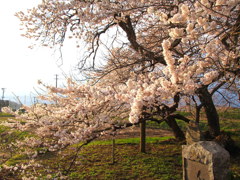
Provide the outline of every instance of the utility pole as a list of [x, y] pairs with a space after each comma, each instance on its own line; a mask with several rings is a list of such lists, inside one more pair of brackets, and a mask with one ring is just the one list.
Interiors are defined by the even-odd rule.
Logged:
[[[55, 86], [57, 89], [58, 85], [58, 81], [59, 77], [58, 79], [58, 74], [55, 74], [55, 78], [56, 82]], [[56, 103], [57, 105], [57, 101], [56, 99]]]
[[37, 98], [36, 97], [32, 97], [34, 98], [34, 106], [37, 102]]
[[55, 87], [57, 88], [58, 84], [58, 74], [56, 74], [55, 77], [56, 83]]
[[7, 88], [2, 88], [2, 92], [3, 90], [2, 95], [2, 100], [4, 100], [4, 96], [5, 90]]

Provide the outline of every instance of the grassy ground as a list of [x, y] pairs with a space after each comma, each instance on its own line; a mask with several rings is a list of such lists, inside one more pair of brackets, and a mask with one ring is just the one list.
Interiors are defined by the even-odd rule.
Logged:
[[[112, 162], [112, 140], [107, 140], [95, 141], [83, 148], [78, 154], [78, 158], [76, 159], [76, 163], [68, 173], [67, 179], [71, 180], [92, 179], [117, 179], [115, 180], [131, 179], [154, 180], [154, 179], [163, 180], [178, 180], [182, 179], [182, 170], [181, 147], [182, 144], [176, 142], [170, 137], [148, 137], [147, 142], [147, 153], [139, 153], [139, 138], [116, 139], [115, 156], [114, 155], [115, 163]], [[61, 154], [49, 152], [38, 157], [36, 161], [41, 163], [43, 166], [32, 169], [26, 170], [27, 173], [33, 174], [39, 179], [53, 179], [58, 176], [58, 172], [66, 173], [78, 146], [79, 145], [74, 145], [61, 152]], [[0, 126], [0, 164], [13, 165], [20, 162], [24, 163], [28, 161], [27, 156], [22, 156], [17, 153], [17, 150], [10, 146], [12, 142], [23, 139], [24, 137], [31, 136], [29, 133], [12, 130], [4, 126]], [[236, 115], [225, 115], [221, 122], [222, 129], [231, 135], [238, 145], [240, 146], [240, 118]], [[240, 154], [234, 157], [231, 157], [231, 172], [233, 179], [240, 180]], [[17, 180], [22, 177], [9, 171], [2, 171], [0, 174], [0, 180]], [[159, 125], [150, 124], [148, 125], [163, 129], [167, 129], [166, 125], [163, 124]], [[206, 122], [202, 121], [200, 126], [204, 129], [206, 126]], [[185, 124], [181, 122], [181, 126], [184, 128]], [[6, 118], [0, 117], [3, 122]]]
[[[139, 153], [139, 145], [135, 143], [139, 140], [135, 138], [128, 140], [118, 140], [124, 144], [117, 144], [115, 151], [115, 164], [112, 163], [112, 147], [109, 143], [111, 141], [97, 141], [83, 148], [78, 157], [76, 163], [68, 174], [68, 180], [103, 179], [114, 179], [118, 180], [133, 179], [152, 180], [156, 179], [161, 180], [182, 180], [182, 173], [181, 144], [176, 143], [173, 139], [166, 140], [160, 139], [150, 139], [151, 143], [147, 143], [147, 153]], [[54, 179], [59, 171], [66, 172], [70, 164], [70, 160], [75, 152], [75, 145], [61, 153], [66, 155], [65, 159], [60, 157], [62, 156], [50, 152], [37, 159], [37, 161], [42, 163], [43, 167], [36, 169], [40, 175], [38, 175], [39, 179], [47, 179], [47, 175], [51, 175], [50, 179]], [[231, 158], [231, 172], [235, 180], [240, 178], [240, 157]], [[13, 163], [26, 160], [25, 157], [14, 156], [10, 162]], [[7, 180], [12, 179], [17, 179], [15, 175], [8, 172], [2, 178]]]
[[[105, 145], [106, 142], [102, 141], [98, 141], [85, 147], [79, 154], [79, 158], [77, 159], [77, 163], [69, 173], [68, 179], [133, 179], [161, 179], [165, 180], [170, 179], [182, 179], [181, 170], [181, 159], [180, 152], [181, 146], [170, 142], [171, 141], [162, 141], [162, 139], [149, 140], [153, 143], [148, 143], [147, 152], [149, 153], [139, 153], [139, 145], [135, 143], [139, 139], [132, 139], [129, 141], [125, 139], [123, 144], [116, 145], [115, 152], [115, 163], [112, 163], [112, 145]], [[54, 164], [55, 160], [54, 156], [48, 159], [48, 162], [44, 162], [46, 166], [50, 164], [52, 165], [52, 169], [58, 165], [62, 172], [66, 171], [69, 166], [69, 163], [66, 164], [66, 158], [62, 159], [60, 163]], [[71, 149], [66, 152], [62, 152], [69, 154], [68, 158], [72, 157], [71, 156]], [[72, 150], [74, 151], [74, 147]]]

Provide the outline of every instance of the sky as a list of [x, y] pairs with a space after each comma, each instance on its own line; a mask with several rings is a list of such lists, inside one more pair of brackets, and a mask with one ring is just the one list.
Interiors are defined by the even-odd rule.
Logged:
[[55, 85], [55, 76], [57, 73], [59, 78], [58, 82], [59, 86], [65, 79], [62, 73], [69, 74], [73, 70], [77, 63], [77, 51], [74, 43], [72, 44], [68, 43], [68, 45], [63, 51], [63, 64], [59, 67], [60, 64], [59, 57], [54, 51], [45, 47], [38, 46], [33, 49], [27, 48], [31, 44], [30, 40], [21, 36], [20, 26], [20, 22], [18, 18], [14, 16], [15, 12], [22, 11], [26, 11], [26, 9], [36, 6], [41, 0], [15, 0], [11, 1], [2, 1], [0, 8], [0, 23], [1, 21], [0, 33], [0, 99], [2, 99], [2, 88], [6, 88], [5, 90], [4, 99], [16, 100], [16, 96], [18, 96], [22, 103], [30, 103], [30, 96], [35, 96], [35, 89], [38, 89], [37, 81], [40, 80], [50, 85]]

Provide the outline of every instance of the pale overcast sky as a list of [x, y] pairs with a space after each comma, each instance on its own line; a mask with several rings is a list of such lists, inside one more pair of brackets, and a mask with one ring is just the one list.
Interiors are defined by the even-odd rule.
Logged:
[[[57, 65], [58, 56], [54, 54], [53, 50], [47, 49], [49, 48], [37, 47], [32, 50], [27, 47], [30, 45], [30, 40], [20, 36], [20, 21], [13, 14], [18, 11], [23, 11], [27, 9], [37, 5], [42, 0], [13, 0], [11, 1], [3, 1], [0, 7], [0, 23], [1, 21], [0, 35], [0, 88], [6, 88], [5, 93], [5, 99], [12, 99], [12, 92], [18, 96], [22, 97], [25, 96], [29, 97], [30, 92], [34, 92], [33, 87], [37, 87], [37, 80], [39, 79], [49, 84], [55, 84], [55, 74], [59, 74], [61, 79], [65, 78], [61, 76], [62, 72]], [[69, 73], [76, 63], [77, 57], [77, 50], [74, 48], [75, 44], [69, 45], [73, 47], [66, 48], [70, 50], [63, 51], [64, 55], [63, 64], [61, 67], [65, 73], [69, 74]], [[0, 99], [2, 99], [2, 89], [0, 89]]]

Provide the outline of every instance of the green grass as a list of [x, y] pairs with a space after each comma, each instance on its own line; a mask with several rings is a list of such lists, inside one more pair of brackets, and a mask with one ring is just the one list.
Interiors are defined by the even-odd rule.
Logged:
[[240, 130], [240, 120], [238, 121], [234, 120], [230, 120], [226, 121], [227, 120], [222, 120], [221, 122], [220, 120], [220, 125], [222, 130], [225, 130], [238, 129]]
[[27, 160], [28, 160], [28, 159], [26, 155], [18, 154], [12, 157], [7, 161], [4, 163], [9, 166], [13, 166], [17, 164], [17, 163], [21, 163]]
[[224, 119], [229, 119], [240, 120], [240, 109], [236, 108], [233, 108], [229, 109], [225, 111], [219, 111], [219, 116]]
[[[79, 154], [79, 164], [75, 165], [74, 167], [68, 176], [70, 180], [76, 178], [79, 179], [145, 179], [161, 179], [165, 180], [170, 179], [182, 179], [181, 164], [181, 145], [177, 145], [168, 141], [161, 141], [147, 144], [147, 153], [139, 153], [139, 144], [129, 144], [127, 139], [127, 144], [120, 144], [116, 145], [115, 156], [116, 162], [112, 165], [112, 149], [111, 145], [100, 145], [99, 140], [98, 145], [92, 144], [88, 146], [85, 146]], [[64, 164], [65, 160], [63, 158], [62, 163], [62, 170], [68, 166]], [[53, 159], [48, 161], [54, 161], [54, 157]], [[71, 155], [72, 154], [68, 152]]]
[[10, 129], [11, 128], [1, 125], [0, 126], [0, 134], [5, 133], [3, 132], [8, 132]]
[[[129, 138], [125, 139], [115, 139], [115, 144], [139, 144], [140, 142], [140, 138]], [[146, 139], [146, 143], [156, 143], [161, 141], [168, 140], [174, 138], [171, 136], [167, 136], [165, 137], [147, 137]], [[101, 141], [97, 140], [99, 141], [94, 141], [89, 144], [90, 145], [110, 145], [112, 144], [112, 140], [103, 140]]]
[[17, 140], [23, 140], [24, 138], [34, 136], [32, 135], [28, 132], [24, 131], [12, 130], [11, 131], [9, 127], [1, 126], [0, 124], [0, 131], [1, 135], [0, 138], [0, 142], [4, 142], [11, 143], [16, 141]]
[[[157, 122], [153, 122], [149, 121], [147, 123], [147, 127], [152, 128], [162, 129], [167, 130], [171, 130], [171, 129], [167, 124], [166, 122], [163, 122], [159, 124]], [[182, 130], [185, 130], [187, 126], [187, 123], [181, 120], [176, 120], [179, 126]]]
[[[128, 139], [120, 139], [116, 145], [115, 154], [115, 163], [112, 165], [112, 150], [111, 141], [95, 141], [97, 142], [84, 147], [79, 153], [76, 162], [77, 162], [67, 176], [69, 180], [99, 179], [114, 179], [118, 180], [129, 179], [141, 179], [152, 180], [156, 179], [163, 180], [178, 180], [182, 179], [182, 168], [181, 145], [170, 139], [169, 140], [150, 138], [153, 142], [149, 141], [147, 145], [147, 153], [139, 153], [139, 145], [135, 143], [134, 138], [130, 138]], [[69, 166], [76, 147], [70, 147], [61, 153], [65, 155], [65, 157], [56, 153], [48, 152], [37, 159], [37, 161], [44, 165], [37, 169], [39, 179], [46, 179], [47, 174], [51, 174], [52, 178], [57, 177], [58, 171], [65, 172]], [[231, 172], [233, 176], [240, 177], [240, 157], [238, 156], [231, 160]], [[20, 162], [26, 162], [27, 158], [21, 155], [16, 155], [6, 162], [9, 165], [13, 165]]]
[[11, 114], [0, 112], [0, 117], [15, 117]]
[[192, 113], [191, 112], [183, 111], [178, 111], [175, 113], [177, 113], [183, 116], [188, 116], [188, 117], [192, 115]]

